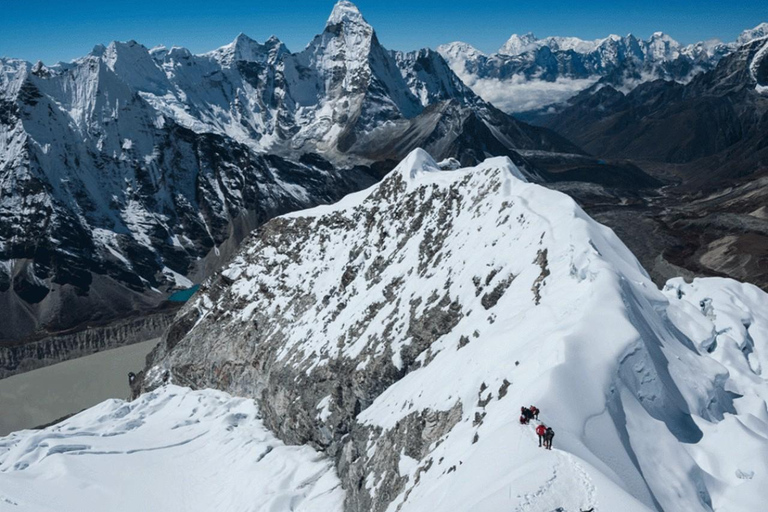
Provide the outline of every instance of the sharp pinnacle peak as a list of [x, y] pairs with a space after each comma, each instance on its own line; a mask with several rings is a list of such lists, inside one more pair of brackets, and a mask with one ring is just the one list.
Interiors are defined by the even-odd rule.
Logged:
[[335, 5], [329, 17], [326, 25], [336, 25], [344, 22], [358, 24], [368, 25], [368, 24], [355, 4], [347, 0], [339, 0]]

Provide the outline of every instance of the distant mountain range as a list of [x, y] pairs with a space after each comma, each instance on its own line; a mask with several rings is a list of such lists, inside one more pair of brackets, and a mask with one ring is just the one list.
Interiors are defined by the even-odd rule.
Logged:
[[593, 154], [611, 158], [624, 158], [677, 164], [688, 168], [685, 184], [690, 188], [711, 188], [741, 177], [760, 174], [768, 169], [768, 52], [768, 36], [744, 44], [720, 60], [712, 70], [698, 74], [685, 84], [663, 80], [646, 82], [627, 92], [602, 80], [558, 107], [553, 106], [537, 113], [536, 122], [556, 130]]
[[753, 29], [745, 30], [735, 42], [724, 43], [716, 39], [683, 45], [661, 32], [655, 32], [647, 41], [630, 34], [624, 37], [613, 35], [598, 40], [584, 40], [573, 37], [547, 37], [539, 40], [531, 33], [520, 35], [514, 34], [495, 54], [487, 55], [466, 43], [456, 42], [440, 46], [438, 50], [458, 76], [483, 98], [508, 112], [533, 110], [549, 104], [563, 101], [600, 80], [628, 91], [643, 82], [661, 79], [686, 83], [699, 73], [713, 68], [719, 60], [743, 44], [768, 35], [768, 23], [762, 23]]

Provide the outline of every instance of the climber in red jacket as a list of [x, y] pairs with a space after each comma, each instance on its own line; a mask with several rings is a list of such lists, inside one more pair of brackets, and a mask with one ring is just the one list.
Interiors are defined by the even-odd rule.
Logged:
[[539, 447], [542, 447], [542, 442], [543, 442], [547, 427], [543, 424], [539, 424], [536, 428], [535, 431], [538, 437], [539, 443]]

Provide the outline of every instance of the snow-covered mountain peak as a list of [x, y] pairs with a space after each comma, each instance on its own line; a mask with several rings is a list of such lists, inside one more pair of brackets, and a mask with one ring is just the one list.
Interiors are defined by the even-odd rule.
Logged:
[[[542, 107], [559, 104], [601, 79], [627, 92], [643, 82], [659, 79], [687, 83], [698, 73], [712, 69], [722, 58], [735, 50], [738, 46], [737, 42], [725, 43], [715, 40], [704, 41], [684, 46], [664, 32], [656, 31], [648, 39], [639, 39], [630, 33], [623, 37], [613, 34], [601, 39], [585, 40], [575, 37], [550, 36], [540, 39], [530, 33], [523, 35], [514, 34], [495, 54], [485, 55], [460, 42], [439, 46], [438, 50], [452, 68], [476, 94], [507, 112], [534, 111]], [[740, 40], [745, 41], [768, 34], [768, 23], [744, 32]]]
[[482, 51], [467, 43], [459, 41], [455, 41], [450, 43], [438, 46], [436, 51], [447, 58], [468, 57], [484, 56], [485, 55]]
[[103, 56], [107, 49], [106, 45], [100, 44], [96, 44], [88, 55], [99, 57]]
[[645, 45], [648, 49], [648, 54], [653, 60], [658, 61], [673, 60], [678, 56], [681, 45], [675, 40], [668, 35], [662, 32], [654, 32]]
[[264, 62], [269, 59], [273, 60], [279, 57], [281, 53], [288, 51], [282, 42], [276, 37], [272, 36], [263, 44], [262, 44], [241, 32], [232, 42], [208, 53], [203, 54], [203, 56], [210, 57], [217, 61], [224, 66], [230, 66], [239, 61], [250, 62]]
[[167, 77], [157, 62], [155, 58], [145, 46], [132, 40], [127, 42], [112, 41], [106, 48], [101, 58], [104, 65], [135, 91], [140, 91], [157, 95], [163, 95], [172, 87]]
[[[725, 280], [671, 281], [662, 293], [613, 231], [592, 220], [569, 196], [526, 181], [508, 158], [491, 158], [476, 166], [443, 171], [424, 150], [414, 150], [380, 182], [333, 205], [281, 215], [254, 231], [228, 265], [205, 282], [185, 305], [151, 357], [143, 382], [147, 393], [132, 403], [110, 401], [45, 431], [23, 432], [0, 440], [0, 497], [25, 512], [90, 498], [103, 502], [100, 510], [137, 510], [153, 500], [133, 498], [132, 508], [109, 507], [124, 497], [103, 489], [126, 490], [125, 480], [112, 470], [124, 462], [132, 470], [150, 462], [152, 485], [168, 511], [185, 506], [166, 490], [199, 481], [178, 473], [177, 456], [191, 457], [189, 470], [206, 482], [212, 470], [226, 482], [254, 481], [258, 491], [238, 498], [236, 509], [293, 503], [297, 510], [484, 511], [621, 510], [627, 512], [761, 510], [768, 474], [765, 367], [768, 363], [768, 296], [757, 288]], [[519, 407], [533, 403], [542, 410], [539, 419], [557, 432], [551, 452], [537, 447], [534, 426], [518, 423]], [[211, 390], [194, 392], [159, 382], [167, 369], [174, 384], [223, 390], [247, 398], [235, 399]], [[64, 474], [66, 478], [31, 490], [19, 483]], [[276, 466], [279, 474], [295, 475], [277, 490], [286, 498], [273, 502]], [[221, 498], [205, 485], [192, 494], [206, 504]], [[327, 456], [320, 461], [311, 449], [285, 445], [310, 445]], [[295, 467], [316, 460], [305, 472]], [[81, 486], [85, 474], [92, 486]]]
[[[144, 46], [133, 40], [125, 42], [112, 41], [106, 48], [101, 58], [109, 68], [114, 71], [118, 62], [122, 65], [127, 66], [133, 65], [139, 62], [147, 60], [147, 57], [151, 57], [149, 50]], [[132, 70], [137, 72], [141, 70]]]
[[[599, 44], [605, 40], [599, 40], [589, 41], [581, 39], [577, 37], [560, 37], [552, 36], [545, 38], [546, 45], [554, 51], [573, 51], [579, 54], [585, 54], [593, 51]], [[609, 36], [605, 39], [608, 39], [612, 36]]]
[[532, 32], [521, 35], [513, 34], [498, 51], [499, 54], [515, 56], [534, 50], [539, 47], [538, 42], [539, 41]]
[[761, 38], [768, 36], [768, 22], [764, 22], [751, 29], [744, 30], [740, 35], [737, 41], [739, 45], [747, 44], [753, 40]]
[[[474, 167], [442, 172], [429, 155], [417, 149], [378, 184], [333, 205], [279, 217], [255, 232], [225, 270], [205, 283], [180, 313], [148, 367], [148, 387], [168, 368], [176, 381], [198, 387], [212, 386], [260, 400], [266, 424], [287, 442], [310, 442], [335, 459], [352, 510], [587, 510], [599, 504], [607, 510], [710, 510], [758, 499], [766, 481], [764, 387], [760, 374], [768, 332], [764, 313], [733, 317], [738, 298], [749, 310], [759, 311], [768, 298], [734, 287], [730, 304], [703, 285], [662, 294], [616, 235], [587, 216], [569, 196], [521, 180], [507, 159], [490, 159]], [[555, 453], [537, 449], [532, 428], [517, 423], [519, 406], [534, 403], [542, 409], [541, 419], [557, 431]]]
[[441, 169], [436, 161], [425, 151], [419, 148], [412, 151], [396, 168], [396, 172], [408, 180], [414, 180], [420, 173], [441, 172]]
[[42, 78], [46, 78], [50, 77], [50, 71], [48, 67], [39, 59], [31, 68], [31, 73], [37, 76]]
[[370, 26], [356, 5], [348, 0], [339, 0], [335, 5], [326, 23], [326, 26], [331, 26], [343, 23], [347, 23], [364, 26]]
[[492, 180], [496, 174], [502, 180], [511, 179], [525, 183], [529, 181], [515, 164], [507, 157], [493, 157], [485, 160], [474, 167], [468, 168], [447, 170], [434, 160], [430, 154], [423, 149], [417, 148], [410, 153], [400, 163], [391, 174], [401, 176], [410, 187], [423, 185], [428, 182], [439, 180], [447, 182], [458, 180], [457, 174], [478, 173], [483, 173]]

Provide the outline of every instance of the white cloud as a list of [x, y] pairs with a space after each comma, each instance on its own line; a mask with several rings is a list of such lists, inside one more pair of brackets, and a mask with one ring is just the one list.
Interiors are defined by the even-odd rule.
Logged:
[[506, 80], [492, 79], [479, 79], [470, 75], [464, 74], [461, 78], [479, 96], [505, 112], [511, 113], [532, 110], [554, 103], [560, 103], [594, 84], [600, 77], [581, 79], [559, 78], [553, 82], [536, 79], [529, 79], [522, 75], [516, 75]]

